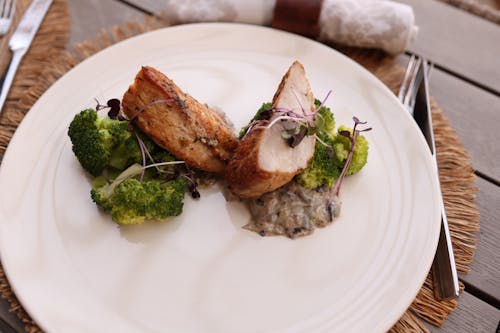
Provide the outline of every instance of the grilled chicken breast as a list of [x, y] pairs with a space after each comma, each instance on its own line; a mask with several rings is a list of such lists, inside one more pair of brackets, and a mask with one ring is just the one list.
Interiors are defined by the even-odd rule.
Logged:
[[230, 127], [219, 113], [185, 93], [171, 80], [161, 72], [151, 67], [142, 67], [132, 84], [123, 96], [122, 103], [124, 113], [138, 125], [140, 129], [160, 146], [167, 150], [178, 158], [183, 160], [189, 165], [208, 172], [223, 173], [227, 162], [239, 144]]
[[[291, 148], [281, 135], [286, 122], [278, 122], [270, 128], [254, 128], [243, 138], [226, 168], [226, 177], [230, 191], [243, 198], [254, 198], [259, 197], [263, 194], [274, 190], [284, 185], [292, 180], [294, 176], [307, 166], [314, 153], [315, 137], [307, 135], [296, 147]], [[273, 108], [287, 109], [302, 114], [311, 112], [314, 108], [314, 98], [308, 81], [305, 75], [304, 67], [299, 62], [295, 61], [284, 76], [273, 99]], [[280, 115], [275, 113], [270, 120], [271, 121]]]

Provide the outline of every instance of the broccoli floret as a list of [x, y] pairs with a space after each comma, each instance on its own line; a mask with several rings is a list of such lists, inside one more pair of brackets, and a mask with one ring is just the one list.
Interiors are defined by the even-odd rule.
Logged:
[[[304, 170], [295, 178], [297, 182], [305, 188], [312, 189], [322, 186], [330, 187], [334, 185], [340, 174], [348, 156], [350, 148], [350, 139], [338, 133], [342, 131], [348, 131], [352, 134], [352, 130], [344, 126], [340, 126], [337, 131], [334, 131], [335, 125], [334, 117], [329, 108], [323, 107], [317, 113], [321, 116], [316, 118], [317, 134], [319, 140], [316, 141], [315, 150], [313, 157], [308, 167]], [[367, 161], [368, 153], [368, 142], [364, 136], [359, 135], [356, 141], [352, 159], [345, 175], [352, 175], [358, 172], [363, 168]], [[317, 107], [321, 104], [317, 99], [315, 103]]]
[[168, 154], [154, 143], [151, 139], [138, 130], [130, 131], [128, 121], [122, 121], [99, 116], [94, 109], [86, 109], [77, 114], [70, 124], [68, 134], [70, 136], [73, 146], [73, 151], [83, 168], [94, 176], [98, 176], [102, 174], [103, 170], [109, 167], [113, 168], [120, 172], [129, 166], [135, 163], [142, 163], [142, 153], [135, 132], [140, 137], [149, 152], [152, 154], [156, 161], [162, 161], [163, 155]]
[[128, 123], [123, 121], [115, 120], [99, 116], [94, 109], [85, 109], [75, 116], [69, 126], [68, 134], [71, 139], [73, 146], [73, 151], [83, 168], [94, 176], [100, 175], [105, 168], [109, 165], [113, 150], [121, 143], [129, 143], [132, 134], [128, 129]]
[[[346, 175], [352, 175], [358, 172], [363, 168], [367, 161], [368, 155], [368, 142], [364, 136], [359, 135], [356, 141], [351, 162], [347, 171]], [[351, 145], [349, 138], [342, 135], [338, 134], [334, 138], [332, 146], [334, 150], [334, 161], [338, 168], [342, 169], [348, 156]], [[342, 125], [338, 129], [338, 133], [342, 131], [349, 131], [352, 135], [352, 129]]]
[[[333, 139], [335, 135], [335, 121], [334, 116], [329, 107], [323, 106], [318, 110], [318, 113], [316, 114], [315, 123], [318, 133], [322, 133], [327, 135], [331, 139]], [[320, 106], [321, 102], [316, 99], [315, 104], [316, 108]]]
[[127, 180], [117, 187], [111, 198], [111, 215], [113, 220], [120, 224], [135, 224], [144, 222], [146, 220], [157, 220], [164, 219], [170, 216], [176, 216], [182, 214], [184, 194], [186, 189], [186, 181], [182, 178], [162, 184], [157, 180], [153, 180], [141, 182], [134, 178]]
[[[332, 158], [333, 152], [329, 146], [333, 146], [333, 140], [335, 136], [335, 122], [333, 114], [328, 107], [322, 106], [318, 111], [316, 118], [316, 134], [322, 142], [316, 141], [315, 151], [309, 166], [296, 177], [296, 181], [305, 188], [312, 189], [322, 186], [332, 187], [339, 175], [341, 170]], [[315, 106], [318, 107], [322, 104], [317, 98], [315, 101]]]
[[94, 180], [91, 195], [94, 202], [110, 213], [113, 220], [119, 224], [136, 224], [141, 223], [147, 220], [160, 220], [172, 216], [176, 216], [182, 214], [184, 194], [187, 188], [187, 182], [184, 178], [180, 177], [174, 180], [163, 183], [159, 180], [140, 181], [133, 177], [140, 173], [142, 169], [141, 165], [134, 164], [117, 177], [112, 183], [108, 183], [103, 177], [99, 177]]
[[[340, 170], [332, 157], [333, 153], [330, 148], [317, 141], [315, 145], [315, 152], [308, 167], [301, 172], [296, 178], [296, 180], [299, 184], [308, 189], [313, 189], [324, 185], [331, 188], [340, 174]], [[319, 137], [325, 144], [331, 145], [333, 142], [328, 135], [324, 134]]]

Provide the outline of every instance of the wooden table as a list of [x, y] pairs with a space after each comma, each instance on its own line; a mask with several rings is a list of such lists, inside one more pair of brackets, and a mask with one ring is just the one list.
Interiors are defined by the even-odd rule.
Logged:
[[[462, 139], [472, 158], [479, 190], [477, 201], [481, 215], [481, 226], [475, 257], [469, 274], [459, 277], [466, 287], [458, 306], [441, 328], [429, 327], [432, 332], [457, 332], [492, 333], [500, 331], [500, 27], [481, 18], [434, 0], [399, 0], [413, 7], [420, 30], [418, 39], [409, 51], [425, 56], [437, 65], [431, 79], [431, 92]], [[70, 44], [94, 37], [100, 30], [134, 19], [141, 20], [144, 14], [162, 10], [162, 1], [148, 0], [68, 0], [71, 19]], [[6, 316], [8, 321], [22, 332], [22, 325], [14, 316], [6, 313], [7, 306], [4, 301], [0, 301], [0, 312]], [[406, 62], [409, 55], [401, 55], [400, 62]]]

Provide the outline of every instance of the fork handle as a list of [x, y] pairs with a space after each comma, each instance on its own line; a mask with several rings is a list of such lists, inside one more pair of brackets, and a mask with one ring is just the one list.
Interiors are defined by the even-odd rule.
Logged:
[[23, 57], [27, 50], [28, 49], [19, 49], [14, 51], [13, 56], [10, 63], [9, 62], [8, 68], [3, 81], [0, 85], [0, 115], [1, 113], [6, 99], [16, 73], [18, 67]]

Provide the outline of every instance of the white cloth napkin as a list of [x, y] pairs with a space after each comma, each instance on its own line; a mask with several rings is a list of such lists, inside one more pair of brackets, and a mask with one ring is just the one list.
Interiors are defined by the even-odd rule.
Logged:
[[[412, 8], [407, 5], [385, 0], [324, 0], [320, 16], [320, 31], [319, 40], [335, 42], [351, 46], [375, 48], [379, 48], [393, 55], [403, 52], [414, 40], [418, 32]], [[260, 25], [270, 25], [272, 20], [275, 0], [169, 0], [166, 6], [162, 8], [164, 15], [181, 23], [206, 22], [236, 22]]]

